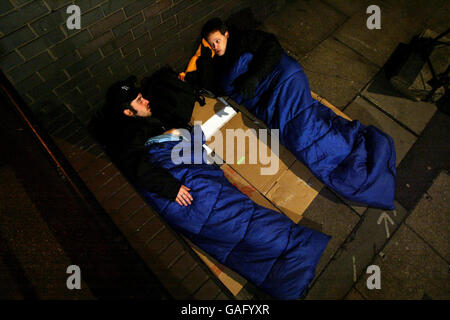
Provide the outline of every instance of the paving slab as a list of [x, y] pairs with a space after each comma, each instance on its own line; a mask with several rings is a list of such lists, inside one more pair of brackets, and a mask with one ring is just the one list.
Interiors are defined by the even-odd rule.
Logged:
[[320, 276], [316, 279], [306, 297], [307, 300], [316, 299], [342, 299], [346, 296], [361, 274], [366, 272], [367, 267], [387, 242], [392, 236], [406, 216], [408, 212], [396, 202], [396, 211], [385, 211], [378, 209], [370, 208], [366, 211], [353, 231], [339, 249], [333, 259]]
[[[54, 233], [51, 226], [45, 216], [45, 210], [35, 201], [31, 191], [17, 175], [15, 167], [1, 166], [0, 171], [0, 246], [2, 261], [6, 260], [8, 269], [13, 272], [11, 280], [15, 282], [26, 297], [37, 299], [58, 299], [62, 300], [73, 299], [94, 299], [94, 294], [83, 277], [81, 283], [81, 290], [69, 291], [66, 286], [67, 275], [65, 271], [72, 263], [74, 258]], [[13, 288], [5, 287], [8, 283], [3, 281], [0, 285], [0, 291], [14, 290]], [[49, 195], [42, 189], [40, 195], [43, 198], [47, 197], [54, 201], [57, 197]], [[45, 176], [49, 184], [53, 183], [50, 177]], [[55, 212], [58, 212], [57, 204], [55, 202]], [[83, 270], [83, 264], [77, 262]], [[79, 229], [74, 229], [83, 236]]]
[[353, 288], [345, 298], [345, 300], [365, 300], [365, 299], [359, 292], [359, 291], [354, 288]]
[[323, 97], [341, 110], [364, 88], [378, 71], [378, 67], [363, 57], [335, 39], [331, 37], [324, 41], [312, 51], [302, 58], [300, 62], [309, 80], [311, 90]]
[[337, 11], [342, 13], [349, 17], [357, 13], [358, 12], [364, 11], [365, 12], [367, 7], [374, 2], [370, 0], [354, 0], [350, 1], [346, 0], [320, 0], [325, 3], [329, 6], [333, 8]]
[[372, 82], [363, 90], [362, 95], [401, 123], [419, 136], [438, 108], [432, 103], [420, 101], [414, 101], [409, 99], [393, 88], [386, 77], [384, 69], [381, 69]]
[[350, 207], [358, 214], [361, 216], [362, 216], [369, 206], [362, 204], [352, 201], [349, 200], [336, 193], [335, 193], [342, 201], [343, 202]]
[[380, 1], [376, 4], [380, 7], [381, 15], [381, 29], [367, 29], [367, 20], [369, 16], [365, 10], [360, 10], [356, 13], [332, 35], [379, 66], [383, 66], [399, 42], [409, 42], [413, 35], [419, 33], [423, 30], [423, 23], [429, 14], [442, 6], [442, 1], [412, 0], [414, 1], [401, 0], [403, 1]]
[[359, 217], [349, 208], [338, 199], [332, 192], [325, 188], [320, 191], [320, 192], [305, 211], [303, 214], [303, 218], [321, 227], [321, 232], [332, 237], [319, 261], [316, 270], [316, 278], [325, 267], [359, 221]]
[[377, 108], [363, 98], [357, 97], [349, 106], [345, 108], [345, 113], [353, 119], [358, 120], [363, 124], [367, 126], [370, 125], [374, 126], [391, 136], [394, 142], [396, 153], [396, 165], [398, 165], [418, 138], [415, 136]]
[[444, 258], [448, 263], [450, 260], [450, 249], [449, 240], [450, 228], [448, 223], [450, 208], [448, 192], [450, 189], [450, 178], [448, 172], [442, 171], [433, 184], [422, 198], [414, 210], [406, 221], [407, 225], [418, 234]]
[[[16, 283], [16, 275], [20, 272], [19, 268], [11, 272], [10, 269], [10, 262], [4, 258], [7, 254], [7, 248], [2, 238], [2, 243], [0, 243], [0, 252], [2, 256], [0, 259], [0, 299], [5, 300], [23, 300], [28, 297], [30, 297], [30, 293], [23, 293], [24, 289], [24, 285], [25, 281], [22, 281], [22, 283]], [[3, 261], [6, 260], [6, 262]]]
[[395, 299], [408, 300], [429, 298], [434, 299], [450, 299], [450, 274], [448, 271], [448, 263], [438, 255], [435, 252], [432, 248], [417, 236], [410, 228], [403, 224], [387, 245], [383, 250], [384, 259], [378, 255], [372, 264], [379, 266], [381, 273], [381, 289], [375, 289], [369, 290], [365, 284], [369, 275], [362, 276], [356, 287], [363, 295], [369, 299]]
[[286, 1], [286, 5], [281, 9], [269, 17], [264, 22], [264, 26], [266, 31], [276, 34], [283, 48], [298, 56], [302, 56], [310, 51], [334, 32], [345, 20], [346, 16], [321, 1], [310, 0], [304, 1]]
[[441, 8], [437, 10], [435, 10], [432, 14], [428, 16], [424, 23], [424, 28], [428, 28], [438, 33], [441, 33], [447, 30], [450, 26], [449, 15], [450, 17], [450, 4], [448, 1], [442, 0], [443, 3]]
[[412, 211], [421, 199], [423, 195], [430, 187], [436, 178], [443, 170], [447, 170], [450, 166], [450, 141], [448, 137], [450, 137], [450, 117], [439, 111], [438, 110], [428, 124], [426, 128], [400, 164], [397, 169], [397, 175], [396, 198], [407, 210]]
[[386, 11], [393, 16], [392, 17], [396, 19], [398, 25], [401, 25], [409, 30], [413, 34], [423, 31], [425, 23], [435, 19], [436, 13], [443, 11], [443, 12], [447, 12], [447, 19], [445, 25], [449, 26], [450, 24], [448, 18], [450, 12], [449, 9], [448, 1], [442, 0], [394, 0], [396, 1], [388, 0], [381, 0], [379, 3], [383, 15]]

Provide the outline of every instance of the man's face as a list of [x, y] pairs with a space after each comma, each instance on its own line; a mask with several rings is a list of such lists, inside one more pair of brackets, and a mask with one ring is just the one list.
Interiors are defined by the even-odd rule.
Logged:
[[226, 51], [227, 41], [229, 37], [229, 34], [227, 30], [223, 35], [220, 31], [216, 31], [211, 33], [210, 33], [206, 39], [214, 51], [218, 56], [222, 56], [224, 55]]
[[150, 117], [152, 115], [151, 110], [149, 103], [149, 101], [144, 98], [143, 97], [141, 93], [139, 93], [137, 97], [130, 104], [132, 108], [137, 112], [134, 114], [129, 110], [124, 110], [124, 114], [128, 116], [146, 117]]

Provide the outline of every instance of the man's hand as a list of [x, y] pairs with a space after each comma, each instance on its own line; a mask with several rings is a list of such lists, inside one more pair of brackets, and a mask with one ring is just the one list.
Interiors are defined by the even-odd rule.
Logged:
[[175, 200], [181, 206], [187, 206], [191, 204], [191, 201], [193, 201], [193, 198], [188, 191], [191, 189], [183, 185], [181, 185], [177, 196]]
[[163, 133], [164, 134], [172, 134], [176, 135], [181, 136], [181, 132], [178, 129], [174, 128], [169, 130], [168, 130]]
[[245, 101], [246, 100], [252, 98], [255, 96], [256, 89], [258, 84], [258, 79], [255, 77], [251, 75], [250, 76], [246, 73], [244, 73], [236, 78], [232, 83], [236, 91], [241, 94]]

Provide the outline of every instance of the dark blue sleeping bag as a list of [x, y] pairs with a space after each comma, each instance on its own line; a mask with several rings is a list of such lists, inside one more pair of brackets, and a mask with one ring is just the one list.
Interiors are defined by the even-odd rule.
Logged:
[[143, 195], [173, 228], [179, 231], [199, 247], [223, 264], [237, 272], [273, 297], [280, 299], [297, 299], [305, 293], [309, 283], [314, 277], [316, 265], [330, 238], [329, 236], [305, 227], [297, 225], [284, 215], [256, 204], [229, 182], [220, 168], [215, 165], [208, 165], [203, 160], [201, 164], [175, 164], [171, 158], [172, 149], [191, 142], [168, 142], [151, 144], [149, 148], [150, 162], [169, 170], [171, 174], [189, 188], [194, 200], [190, 206], [183, 207], [156, 194], [140, 190]]
[[394, 199], [396, 170], [395, 166], [396, 154], [392, 138], [373, 126], [364, 126], [358, 121], [349, 121], [336, 115], [333, 111], [312, 98], [307, 78], [298, 62], [285, 54], [278, 65], [264, 81], [258, 85], [255, 97], [245, 101], [233, 88], [232, 81], [247, 70], [253, 55], [245, 52], [229, 72], [223, 75], [222, 84], [226, 94], [239, 104], [243, 105], [258, 118], [263, 121], [272, 129], [280, 129], [280, 141], [286, 147], [301, 161], [325, 184], [349, 200], [391, 210], [394, 210]]

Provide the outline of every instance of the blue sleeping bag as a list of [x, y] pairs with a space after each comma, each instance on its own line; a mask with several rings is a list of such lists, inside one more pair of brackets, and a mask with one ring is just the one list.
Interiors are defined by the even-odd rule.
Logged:
[[358, 121], [349, 121], [336, 115], [333, 111], [312, 98], [307, 78], [298, 62], [284, 53], [281, 61], [265, 80], [258, 85], [255, 97], [245, 101], [234, 89], [232, 83], [235, 78], [246, 71], [253, 56], [248, 52], [241, 56], [233, 67], [221, 78], [221, 84], [226, 94], [239, 104], [243, 105], [258, 118], [263, 121], [272, 129], [280, 129], [280, 141], [287, 148], [301, 161], [326, 185], [347, 199], [372, 206], [393, 210], [394, 202], [396, 167], [396, 154], [392, 138], [373, 126], [364, 126]]
[[[189, 143], [186, 139], [181, 142], [158, 138], [158, 142], [149, 144], [149, 161], [170, 171], [171, 174], [189, 188], [194, 200], [190, 206], [185, 207], [158, 195], [144, 190], [139, 190], [147, 200], [173, 228], [177, 230], [206, 252], [223, 264], [240, 274], [273, 297], [279, 299], [297, 299], [305, 293], [310, 282], [314, 278], [316, 265], [330, 238], [329, 236], [305, 227], [297, 225], [284, 215], [256, 204], [229, 182], [220, 168], [215, 165], [206, 164], [203, 160], [201, 164], [175, 164], [171, 158], [172, 148], [180, 148], [188, 143], [194, 151], [193, 134]], [[192, 155], [180, 153], [187, 159]]]

